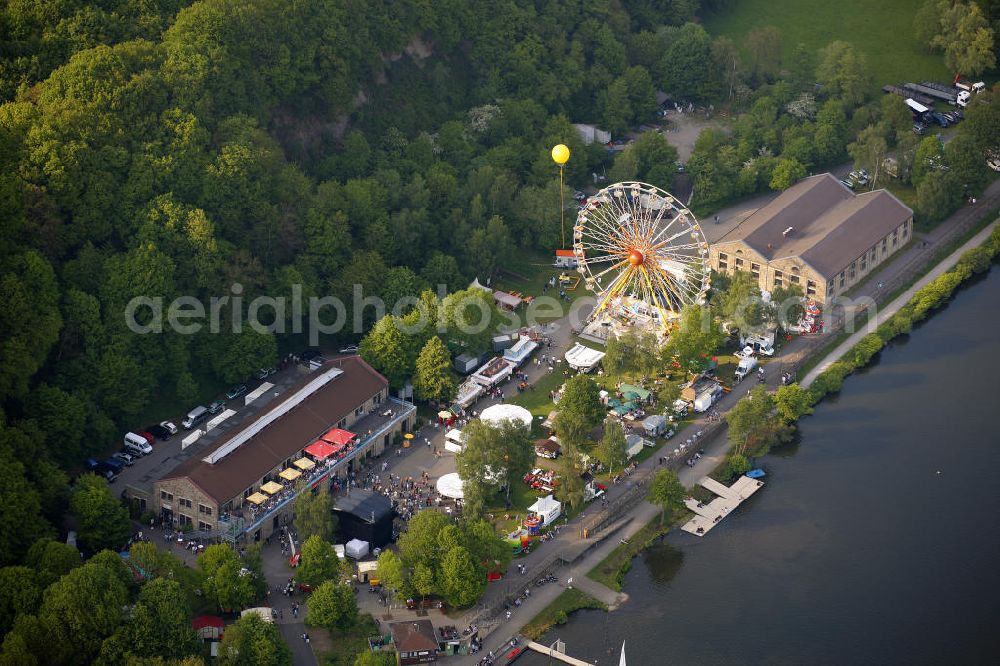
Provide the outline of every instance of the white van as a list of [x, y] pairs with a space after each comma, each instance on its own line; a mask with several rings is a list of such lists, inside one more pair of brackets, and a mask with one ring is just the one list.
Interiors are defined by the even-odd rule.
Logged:
[[203, 406], [199, 406], [190, 411], [182, 422], [183, 427], [190, 430], [198, 423], [206, 418], [209, 414], [207, 407]]
[[130, 453], [136, 452], [139, 455], [147, 455], [153, 451], [152, 447], [144, 437], [135, 433], [129, 432], [124, 435], [124, 448]]

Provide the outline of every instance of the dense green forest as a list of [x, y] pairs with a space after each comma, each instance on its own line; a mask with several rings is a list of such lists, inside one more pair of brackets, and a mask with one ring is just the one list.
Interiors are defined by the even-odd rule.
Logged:
[[[699, 12], [723, 10], [735, 0], [437, 0], [5, 0], [0, 3], [0, 431], [0, 575], [4, 640], [1, 663], [84, 663], [108, 653], [107, 663], [122, 663], [125, 626], [118, 614], [99, 615], [85, 627], [70, 620], [98, 589], [109, 608], [146, 594], [183, 594], [176, 589], [139, 592], [117, 564], [93, 558], [80, 575], [53, 542], [69, 509], [78, 521], [115, 511], [108, 491], [77, 487], [71, 504], [69, 477], [87, 456], [104, 452], [157, 403], [193, 405], [223, 382], [238, 382], [305, 340], [222, 325], [220, 333], [136, 335], [126, 327], [124, 308], [136, 296], [212, 298], [240, 292], [246, 302], [258, 295], [334, 295], [348, 301], [355, 285], [389, 303], [440, 284], [459, 290], [526, 249], [548, 253], [559, 244], [559, 177], [548, 154], [552, 144], [566, 143], [574, 154], [566, 168], [567, 186], [584, 187], [603, 166], [614, 179], [638, 178], [669, 186], [676, 154], [658, 134], [645, 135], [612, 162], [604, 146], [584, 146], [570, 123], [595, 122], [618, 134], [654, 117], [657, 93], [744, 113], [729, 132], [706, 133], [689, 165], [700, 209], [763, 189], [783, 189], [810, 170], [853, 155], [847, 145], [872, 125], [893, 145], [908, 138], [898, 106], [873, 104], [856, 90], [864, 69], [846, 46], [779, 63], [765, 33], [742, 45], [709, 35], [697, 21]], [[1000, 135], [996, 99], [990, 116], [970, 125], [969, 151]], [[81, 538], [90, 552], [121, 544], [121, 535], [95, 528]], [[135, 648], [137, 657], [184, 658], [151, 641]]]

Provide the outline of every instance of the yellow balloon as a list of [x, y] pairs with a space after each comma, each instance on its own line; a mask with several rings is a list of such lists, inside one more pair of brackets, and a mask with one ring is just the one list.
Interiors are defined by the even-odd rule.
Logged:
[[554, 162], [562, 167], [570, 158], [570, 150], [565, 144], [558, 144], [552, 148], [551, 155]]

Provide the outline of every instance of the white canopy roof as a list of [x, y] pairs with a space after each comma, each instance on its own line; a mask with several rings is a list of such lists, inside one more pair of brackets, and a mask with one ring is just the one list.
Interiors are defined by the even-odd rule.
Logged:
[[450, 473], [444, 475], [438, 479], [436, 486], [438, 491], [442, 496], [454, 499], [463, 499], [464, 495], [463, 482], [457, 473]]
[[498, 404], [485, 408], [480, 416], [481, 420], [496, 427], [506, 420], [510, 420], [521, 424], [526, 428], [530, 428], [532, 421], [532, 416], [529, 410], [517, 405], [507, 404]]
[[539, 498], [532, 506], [528, 507], [528, 511], [535, 513], [543, 519], [543, 524], [548, 525], [558, 518], [561, 513], [561, 503], [551, 495]]
[[589, 370], [595, 366], [603, 359], [606, 353], [585, 346], [578, 343], [572, 348], [566, 352], [565, 357], [566, 362], [574, 369], [578, 370], [583, 369]]

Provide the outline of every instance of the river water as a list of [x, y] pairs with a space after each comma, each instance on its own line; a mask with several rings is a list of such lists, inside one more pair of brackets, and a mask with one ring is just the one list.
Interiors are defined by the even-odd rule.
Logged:
[[[961, 290], [945, 309], [882, 352], [876, 364], [847, 380], [841, 395], [820, 403], [815, 414], [800, 421], [800, 441], [762, 458], [767, 485], [703, 539], [677, 531], [636, 559], [623, 587], [631, 599], [616, 612], [583, 611], [539, 641], [566, 640], [569, 654], [602, 664], [616, 664], [623, 639], [629, 664], [944, 664], [997, 663], [1000, 645], [1000, 436], [997, 429], [1000, 401], [1000, 270], [996, 269]], [[545, 664], [547, 659], [533, 654], [523, 664]]]

